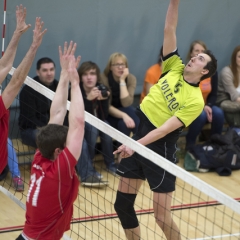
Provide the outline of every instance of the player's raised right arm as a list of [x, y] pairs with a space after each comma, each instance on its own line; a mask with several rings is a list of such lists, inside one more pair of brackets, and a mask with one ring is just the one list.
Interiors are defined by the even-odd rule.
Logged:
[[164, 32], [163, 49], [163, 56], [165, 56], [172, 52], [176, 49], [177, 45], [176, 32], [178, 20], [178, 11], [179, 1], [181, 0], [170, 0], [170, 1], [166, 16]]
[[69, 79], [71, 83], [71, 101], [69, 113], [69, 127], [66, 144], [67, 147], [74, 157], [77, 159], [80, 157], [81, 150], [82, 148], [82, 144], [84, 133], [84, 124], [85, 126], [84, 117], [84, 105], [82, 96], [81, 91], [79, 85], [79, 76], [76, 67], [76, 62], [79, 61], [75, 59], [74, 55], [71, 55], [70, 61], [69, 62], [68, 73]]
[[26, 8], [25, 8], [21, 5], [16, 7], [16, 28], [11, 39], [9, 44], [3, 56], [0, 60], [0, 84], [3, 82], [9, 71], [10, 71], [14, 61], [16, 53], [19, 40], [23, 33], [27, 31], [30, 27], [31, 25], [25, 23], [26, 13]]

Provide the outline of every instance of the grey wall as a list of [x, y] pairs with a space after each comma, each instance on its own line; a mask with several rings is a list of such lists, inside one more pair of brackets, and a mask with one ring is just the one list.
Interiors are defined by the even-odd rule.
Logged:
[[[59, 75], [58, 45], [62, 45], [64, 41], [75, 40], [78, 44], [77, 54], [82, 55], [82, 62], [89, 60], [96, 62], [99, 66], [101, 70], [103, 70], [111, 53], [118, 51], [123, 53], [128, 57], [130, 72], [134, 74], [137, 78], [138, 82], [136, 93], [140, 93], [146, 69], [157, 61], [158, 54], [163, 38], [163, 29], [166, 12], [169, 0], [67, 0], [44, 0], [40, 1], [32, 0], [23, 0], [19, 1], [7, 0], [7, 11], [5, 48], [15, 28], [15, 6], [21, 3], [27, 7], [27, 22], [33, 25], [36, 16], [41, 16], [48, 31], [45, 36], [29, 74], [31, 77], [35, 75], [35, 68], [36, 60], [45, 56], [51, 57], [56, 63], [57, 67], [57, 79]], [[240, 4], [240, 0], [181, 0], [179, 12], [179, 21], [177, 33], [179, 52], [184, 60], [191, 40], [200, 39], [205, 41], [207, 45], [215, 54], [218, 60], [219, 66], [219, 71], [225, 65], [229, 63], [230, 56], [232, 51], [235, 46], [240, 44], [240, 13], [239, 15]], [[20, 42], [16, 58], [14, 64], [14, 68], [18, 65], [25, 54], [32, 39], [32, 32], [30, 29], [22, 38]], [[0, 20], [3, 20], [3, 6], [4, 0], [0, 0]], [[2, 33], [2, 25], [0, 25], [0, 30]]]

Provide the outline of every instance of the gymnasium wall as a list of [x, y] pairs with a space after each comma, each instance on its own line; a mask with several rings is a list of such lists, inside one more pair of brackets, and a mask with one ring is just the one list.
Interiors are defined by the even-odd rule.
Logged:
[[[5, 47], [6, 47], [15, 28], [15, 6], [21, 3], [27, 7], [27, 23], [31, 23], [33, 27], [36, 16], [41, 16], [48, 31], [44, 37], [42, 45], [39, 49], [29, 75], [31, 77], [35, 75], [35, 67], [37, 59], [46, 56], [50, 57], [56, 62], [57, 68], [57, 72], [56, 76], [58, 79], [60, 71], [58, 56], [58, 45], [63, 45], [64, 41], [75, 40], [78, 44], [77, 54], [82, 55], [82, 62], [90, 60], [96, 62], [102, 71], [106, 64], [110, 54], [117, 51], [124, 53], [128, 57], [130, 70], [137, 78], [138, 82], [136, 94], [141, 92], [145, 72], [147, 68], [156, 62], [163, 38], [163, 32], [164, 22], [169, 0], [64, 0], [48, 0], [50, 1], [23, 0], [19, 1], [7, 0], [7, 9]], [[231, 53], [234, 47], [240, 44], [240, 13], [239, 15], [240, 4], [240, 0], [180, 0], [179, 21], [177, 33], [179, 52], [184, 60], [189, 46], [190, 42], [196, 39], [200, 39], [206, 42], [208, 48], [214, 52], [218, 60], [219, 71], [224, 66], [229, 63]], [[32, 32], [30, 29], [22, 38], [20, 42], [16, 58], [13, 67], [17, 67], [28, 48], [32, 40]], [[4, 0], [0, 0], [0, 19], [3, 20], [3, 6]], [[2, 33], [2, 24], [0, 24], [0, 30]]]

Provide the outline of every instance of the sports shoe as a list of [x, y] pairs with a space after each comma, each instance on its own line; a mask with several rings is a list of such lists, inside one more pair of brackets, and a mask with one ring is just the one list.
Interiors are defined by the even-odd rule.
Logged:
[[13, 180], [14, 187], [16, 190], [17, 191], [22, 192], [20, 191], [24, 191], [24, 185], [23, 180], [19, 177], [14, 177]]
[[96, 171], [95, 171], [94, 175], [99, 179], [103, 179], [103, 175]]
[[116, 170], [117, 172], [117, 167], [115, 163], [111, 164], [110, 165], [106, 167], [106, 171], [110, 173], [115, 176], [116, 174], [117, 176]]
[[108, 181], [103, 181], [96, 176], [91, 176], [89, 177], [84, 181], [81, 182], [82, 185], [88, 187], [103, 187], [108, 185]]

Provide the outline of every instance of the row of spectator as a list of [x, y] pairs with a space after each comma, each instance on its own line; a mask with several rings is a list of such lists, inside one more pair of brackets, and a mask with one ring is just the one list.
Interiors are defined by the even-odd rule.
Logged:
[[[83, 97], [86, 111], [92, 114], [121, 132], [129, 136], [131, 132], [135, 132], [139, 124], [139, 120], [132, 105], [137, 81], [134, 75], [129, 73], [127, 57], [120, 53], [113, 53], [101, 75], [98, 65], [90, 61], [82, 63], [78, 70], [80, 81], [80, 87]], [[190, 125], [186, 138], [186, 149], [194, 144], [204, 125], [208, 122], [212, 123], [211, 134], [221, 134], [224, 122], [224, 114], [226, 120], [230, 126], [237, 126], [240, 121], [240, 117], [236, 117], [240, 108], [240, 45], [233, 51], [230, 65], [223, 68], [218, 77], [218, 72], [211, 78], [205, 79], [199, 83], [205, 104], [205, 106], [199, 117]], [[95, 169], [92, 161], [95, 155], [95, 148], [98, 136], [101, 138], [101, 148], [106, 166], [106, 170], [115, 175], [117, 167], [114, 158], [112, 141], [111, 137], [86, 122], [85, 125], [85, 133], [81, 155], [78, 161], [77, 168], [78, 174], [80, 175], [82, 184], [86, 186], [102, 186], [107, 185], [107, 182], [102, 180], [103, 176]], [[36, 137], [39, 127], [46, 126], [49, 120], [51, 101], [43, 95], [25, 85], [20, 94], [20, 109], [19, 126], [23, 143], [36, 148]], [[49, 58], [43, 58], [37, 61], [37, 75], [33, 79], [42, 84], [51, 90], [56, 91], [58, 82], [55, 78], [55, 63]], [[150, 89], [158, 80], [161, 74], [161, 49], [160, 51], [158, 61], [155, 65], [151, 66], [146, 72], [140, 103], [150, 90]], [[206, 45], [203, 41], [198, 40], [192, 43], [188, 52], [186, 62], [191, 61], [192, 57], [208, 49]], [[67, 120], [64, 124], [68, 125]], [[71, 100], [70, 94], [68, 99]]]

